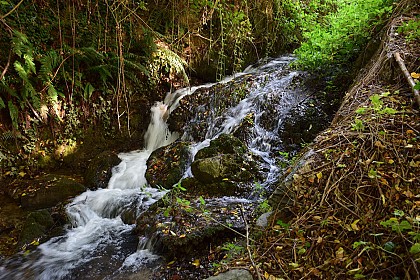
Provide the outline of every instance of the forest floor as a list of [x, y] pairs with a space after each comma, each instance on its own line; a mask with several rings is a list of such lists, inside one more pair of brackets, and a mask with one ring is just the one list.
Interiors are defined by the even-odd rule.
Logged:
[[411, 20], [417, 20], [418, 10], [408, 15], [396, 17], [385, 27], [381, 45], [371, 62], [362, 72], [346, 96], [343, 103], [330, 127], [318, 136], [303, 153], [304, 163], [289, 169], [283, 178], [293, 178], [291, 185], [280, 186], [287, 204], [278, 206], [267, 229], [252, 231], [260, 236], [248, 246], [249, 254], [230, 263], [231, 267], [244, 267], [253, 272], [256, 279], [420, 279], [420, 115], [418, 104], [414, 104], [412, 90], [395, 59], [394, 53], [400, 54], [413, 78], [417, 78], [420, 67], [420, 45], [415, 41], [409, 41], [397, 31], [398, 27]]

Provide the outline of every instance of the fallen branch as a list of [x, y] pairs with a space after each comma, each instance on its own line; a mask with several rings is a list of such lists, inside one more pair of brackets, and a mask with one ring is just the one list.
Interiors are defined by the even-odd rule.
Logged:
[[258, 279], [258, 280], [262, 280], [258, 267], [255, 263], [252, 256], [252, 253], [250, 249], [249, 227], [247, 221], [247, 220], [244, 213], [244, 208], [242, 204], [241, 207], [241, 214], [246, 227], [246, 247], [248, 254], [249, 257], [253, 267], [257, 275]]
[[416, 84], [406, 67], [403, 60], [398, 52], [396, 52], [393, 54], [395, 59], [400, 67], [400, 68], [407, 80], [412, 89], [412, 90], [416, 104], [420, 107], [420, 92], [414, 88]]

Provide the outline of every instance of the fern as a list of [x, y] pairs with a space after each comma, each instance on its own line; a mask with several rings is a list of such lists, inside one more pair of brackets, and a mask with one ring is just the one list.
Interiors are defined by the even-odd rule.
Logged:
[[51, 79], [53, 75], [53, 71], [59, 66], [60, 60], [61, 59], [55, 50], [51, 50], [41, 57], [39, 60], [41, 64], [39, 74], [40, 77], [43, 82], [51, 82]]
[[33, 52], [32, 51], [32, 47], [26, 35], [15, 30], [13, 31], [12, 44], [12, 49], [14, 53], [21, 57], [23, 53]]
[[8, 106], [9, 112], [13, 126], [17, 129], [18, 129], [18, 111], [17, 107], [13, 104], [13, 102], [9, 100], [8, 102]]
[[0, 137], [2, 141], [5, 141], [6, 142], [14, 139], [15, 137], [14, 138], [14, 133], [12, 131], [8, 130], [8, 131], [3, 132]]
[[0, 96], [0, 109], [2, 109], [6, 107], [6, 106], [2, 98]]

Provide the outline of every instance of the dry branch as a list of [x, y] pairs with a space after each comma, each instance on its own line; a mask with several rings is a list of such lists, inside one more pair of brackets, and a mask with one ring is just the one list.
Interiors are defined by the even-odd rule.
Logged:
[[416, 84], [414, 80], [413, 80], [402, 59], [399, 53], [395, 51], [394, 56], [394, 57], [400, 67], [400, 68], [407, 80], [412, 89], [413, 95], [414, 95], [414, 99], [418, 107], [419, 106], [420, 108], [420, 92], [414, 88]]

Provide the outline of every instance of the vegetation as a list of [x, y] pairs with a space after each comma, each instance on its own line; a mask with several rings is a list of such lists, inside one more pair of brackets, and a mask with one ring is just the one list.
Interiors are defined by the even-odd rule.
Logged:
[[343, 64], [352, 63], [365, 45], [377, 31], [387, 18], [392, 9], [392, 1], [388, 0], [365, 0], [345, 1], [341, 0], [336, 2], [336, 11], [325, 16], [322, 21], [310, 21], [303, 33], [303, 43], [295, 52], [298, 58], [297, 65], [302, 67], [311, 69], [323, 67], [339, 66]]
[[[164, 92], [188, 84], [195, 80], [217, 80], [260, 58], [284, 52], [294, 52], [298, 59], [295, 64], [297, 68], [328, 73], [350, 68], [371, 38], [377, 34], [391, 13], [394, 3], [390, 0], [271, 0], [231, 0], [97, 1], [3, 0], [0, 4], [0, 111], [0, 169], [2, 176], [24, 178], [72, 153], [90, 131], [106, 138], [140, 136], [149, 116], [140, 109], [161, 98]], [[292, 202], [276, 213], [268, 230], [258, 235], [247, 248], [228, 241], [221, 249], [229, 252], [221, 265], [225, 268], [242, 253], [242, 264], [248, 259], [255, 274], [266, 277], [350, 279], [392, 277], [417, 277], [420, 252], [418, 175], [419, 161], [419, 121], [416, 109], [412, 107], [403, 83], [394, 72], [386, 77], [387, 55], [403, 45], [416, 90], [420, 88], [419, 44], [420, 39], [417, 1], [403, 0], [403, 4], [413, 8], [386, 29], [394, 41], [386, 42], [366, 76], [347, 96], [347, 105], [339, 113], [333, 127], [322, 135], [312, 147], [319, 155], [311, 169], [292, 175], [294, 181], [286, 196], [292, 196]], [[168, 217], [177, 212], [201, 213], [206, 201], [202, 197], [194, 204], [182, 195], [185, 190], [179, 183], [167, 199], [163, 216]], [[262, 212], [274, 210], [279, 206], [263, 201], [257, 210]], [[278, 164], [285, 168], [296, 159], [283, 151], [284, 160]], [[349, 84], [352, 79], [344, 75], [342, 80]], [[236, 95], [244, 94], [244, 90], [237, 90]]]

